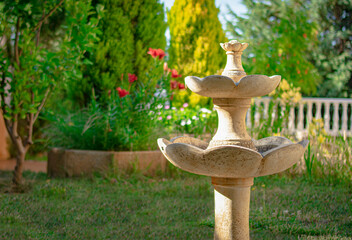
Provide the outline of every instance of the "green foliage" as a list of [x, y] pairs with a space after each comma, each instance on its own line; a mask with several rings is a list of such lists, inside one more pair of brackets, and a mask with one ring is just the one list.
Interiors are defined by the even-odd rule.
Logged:
[[168, 19], [171, 37], [169, 50], [170, 64], [177, 67], [183, 75], [196, 75], [202, 77], [216, 73], [220, 69], [225, 67], [226, 59], [226, 54], [220, 47], [219, 43], [227, 41], [225, 35], [218, 17], [219, 10], [216, 8], [214, 0], [203, 0], [199, 1], [193, 0], [176, 0], [173, 6], [168, 13]]
[[[3, 97], [1, 104], [4, 110], [4, 115], [6, 119], [12, 120], [17, 117], [24, 119], [30, 114], [35, 114], [40, 110], [39, 106], [58, 82], [64, 81], [68, 79], [72, 81], [82, 78], [82, 74], [80, 70], [81, 61], [84, 53], [91, 50], [93, 42], [97, 40], [97, 31], [95, 27], [98, 22], [95, 18], [88, 19], [91, 14], [91, 10], [90, 1], [66, 1], [64, 7], [67, 14], [65, 23], [60, 30], [64, 32], [64, 38], [56, 40], [56, 48], [44, 48], [36, 33], [36, 24], [41, 18], [43, 12], [47, 12], [52, 8], [54, 3], [47, 3], [44, 5], [35, 2], [37, 5], [29, 3], [27, 4], [15, 1], [5, 1], [1, 10], [1, 24], [2, 30], [1, 34], [5, 43], [2, 48], [0, 54], [1, 60], [2, 78], [0, 92]], [[17, 31], [20, 33], [18, 39], [18, 55], [14, 45], [13, 36]], [[18, 28], [15, 27], [18, 22]]]
[[318, 42], [317, 35], [318, 26], [316, 22], [312, 21], [306, 4], [295, 0], [284, 0], [256, 1], [244, 0], [243, 2], [248, 10], [245, 17], [240, 17], [230, 10], [230, 13], [234, 20], [227, 22], [227, 28], [232, 37], [239, 40], [250, 43], [243, 56], [243, 61], [245, 64], [245, 69], [248, 74], [252, 74], [281, 75], [296, 87], [300, 87], [304, 95], [314, 94], [321, 79], [316, 68], [312, 62], [312, 57], [310, 52], [316, 50]]
[[201, 108], [200, 106], [192, 107], [188, 103], [184, 103], [180, 108], [172, 107], [169, 105], [165, 105], [158, 113], [159, 117], [158, 119], [162, 124], [169, 132], [178, 136], [182, 134], [190, 134], [194, 137], [204, 138], [204, 137], [209, 139], [210, 136], [214, 134], [217, 127], [217, 115], [215, 111], [212, 111], [206, 108]]
[[333, 97], [352, 97], [352, 20], [352, 3], [348, 0], [313, 0], [310, 6], [310, 15], [315, 21], [319, 23], [318, 33], [319, 45], [317, 51], [312, 52], [315, 62], [320, 74], [323, 76], [323, 84], [319, 85], [318, 90], [318, 96]]
[[[34, 125], [50, 94], [57, 84], [67, 80], [76, 81], [82, 78], [81, 68], [83, 55], [92, 49], [92, 45], [97, 39], [98, 31], [96, 27], [98, 19], [91, 17], [91, 7], [90, 0], [78, 1], [69, 0], [65, 1], [33, 1], [29, 2], [20, 0], [14, 1], [5, 0], [0, 3], [0, 34], [1, 38], [0, 59], [0, 106], [4, 116], [7, 129], [16, 150], [18, 159], [14, 174], [14, 183], [18, 185], [21, 181], [22, 169], [21, 165], [29, 148], [33, 143], [33, 137]], [[61, 26], [54, 28], [60, 33], [53, 43], [48, 43], [40, 37], [41, 27], [50, 21], [50, 17], [59, 11], [64, 11], [66, 17]]]
[[52, 113], [46, 117], [51, 123], [50, 127], [47, 129], [46, 134], [50, 139], [50, 146], [76, 149], [128, 151], [137, 150], [153, 150], [157, 148], [157, 143], [156, 139], [165, 135], [163, 127], [158, 122], [156, 113], [163, 104], [169, 99], [170, 95], [169, 78], [168, 74], [163, 72], [162, 62], [156, 59], [155, 60], [156, 67], [145, 75], [150, 80], [145, 83], [141, 82], [139, 78], [133, 82], [129, 81], [125, 78], [117, 89], [109, 92], [106, 105], [98, 102], [93, 94], [92, 100], [88, 107], [78, 112], [68, 112], [63, 115]]
[[153, 65], [152, 59], [147, 54], [148, 47], [165, 49], [166, 45], [166, 37], [165, 39], [166, 24], [164, 20], [164, 12], [163, 5], [157, 0], [137, 0], [133, 1], [113, 0], [99, 0], [97, 3], [104, 5], [103, 17], [99, 27], [103, 34], [100, 42], [94, 46], [94, 53], [86, 57], [94, 64], [84, 69], [85, 80], [70, 87], [76, 90], [73, 97], [82, 107], [90, 102], [92, 87], [102, 102], [108, 100], [107, 92], [119, 86], [122, 74], [136, 74], [143, 83], [148, 81], [144, 73]]

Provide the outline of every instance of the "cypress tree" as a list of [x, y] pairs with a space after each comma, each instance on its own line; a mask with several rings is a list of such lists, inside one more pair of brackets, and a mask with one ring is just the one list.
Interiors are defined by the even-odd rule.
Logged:
[[220, 47], [219, 43], [227, 41], [225, 35], [218, 17], [219, 10], [215, 5], [214, 0], [175, 0], [174, 4], [168, 13], [168, 20], [171, 38], [169, 51], [170, 65], [179, 69], [182, 74], [187, 75], [196, 75], [202, 77], [216, 73], [220, 69], [225, 67], [226, 61], [226, 54]]
[[163, 49], [167, 46], [165, 37], [166, 25], [163, 5], [157, 0], [136, 0], [132, 1], [116, 0], [99, 0], [94, 3], [104, 5], [104, 12], [100, 27], [102, 33], [100, 42], [96, 46], [95, 52], [94, 56], [88, 56], [88, 59], [94, 64], [85, 70], [86, 82], [82, 84], [81, 88], [84, 88], [81, 93], [76, 93], [81, 103], [86, 104], [92, 93], [92, 88], [94, 88], [95, 93], [103, 102], [108, 93], [108, 91], [119, 86], [123, 77], [129, 73], [137, 75], [139, 81], [146, 81], [145, 72], [153, 62], [147, 53], [149, 48], [159, 48]]

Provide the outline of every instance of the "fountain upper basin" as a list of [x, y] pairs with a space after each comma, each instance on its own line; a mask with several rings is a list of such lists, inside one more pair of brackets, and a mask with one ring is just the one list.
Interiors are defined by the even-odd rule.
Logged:
[[200, 78], [193, 76], [189, 76], [185, 78], [185, 82], [187, 86], [191, 91], [203, 96], [214, 98], [247, 98], [258, 97], [266, 95], [273, 91], [279, 84], [281, 80], [281, 76], [275, 75], [270, 77], [263, 75], [250, 75], [242, 77], [237, 83], [229, 77], [220, 75], [212, 75], [204, 78]]

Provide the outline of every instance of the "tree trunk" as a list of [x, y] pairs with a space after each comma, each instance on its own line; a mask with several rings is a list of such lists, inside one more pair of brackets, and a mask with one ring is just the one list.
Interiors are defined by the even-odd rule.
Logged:
[[13, 177], [13, 183], [18, 186], [18, 185], [22, 184], [22, 176], [24, 164], [26, 152], [22, 152], [18, 151], [16, 159], [16, 164]]

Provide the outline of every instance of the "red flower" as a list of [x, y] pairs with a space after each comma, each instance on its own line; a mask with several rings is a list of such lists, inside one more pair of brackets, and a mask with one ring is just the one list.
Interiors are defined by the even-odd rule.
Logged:
[[178, 85], [178, 82], [176, 81], [171, 81], [170, 83], [171, 89], [177, 89]]
[[177, 70], [173, 69], [171, 71], [171, 77], [174, 78], [178, 78], [183, 76], [178, 74]]
[[185, 85], [182, 83], [178, 83], [179, 90], [180, 89], [185, 89]]
[[164, 58], [165, 54], [165, 52], [161, 49], [157, 49], [154, 51], [156, 51], [158, 55], [156, 55], [160, 58], [158, 59], [161, 60]]
[[149, 51], [147, 53], [149, 54], [154, 58], [158, 56], [158, 54], [156, 50], [156, 49], [149, 48]]
[[159, 57], [160, 60], [164, 58], [165, 54], [165, 52], [161, 49], [155, 49], [149, 48], [149, 51], [147, 53], [151, 55], [154, 58]]
[[132, 83], [137, 80], [137, 76], [134, 74], [132, 74], [128, 73], [128, 79], [129, 83]]
[[120, 98], [122, 98], [129, 94], [129, 92], [124, 89], [122, 89], [119, 87], [115, 89], [119, 92], [118, 93]]
[[305, 32], [303, 35], [304, 38], [307, 38], [307, 34]]

